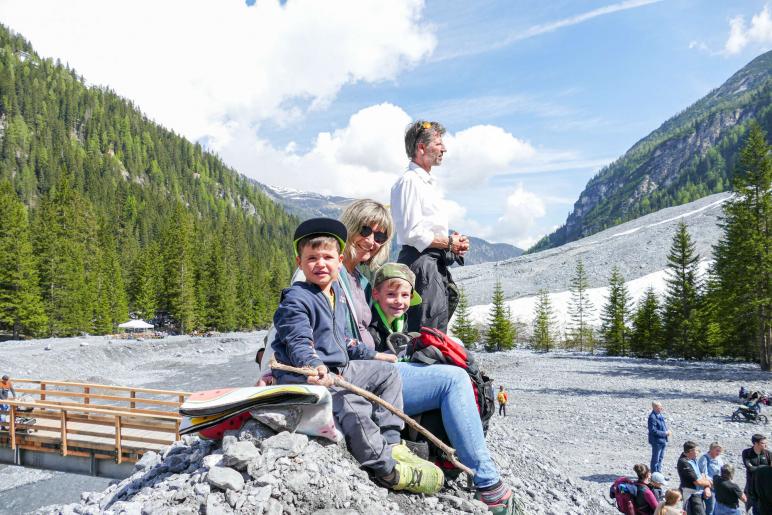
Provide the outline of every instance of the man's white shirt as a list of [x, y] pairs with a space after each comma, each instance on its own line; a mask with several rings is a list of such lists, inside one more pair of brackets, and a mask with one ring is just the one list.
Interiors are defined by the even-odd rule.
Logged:
[[448, 236], [448, 218], [444, 208], [444, 203], [434, 177], [412, 161], [403, 175], [391, 188], [391, 211], [396, 231], [396, 237], [398, 245], [409, 245], [421, 252], [430, 246], [436, 236]]

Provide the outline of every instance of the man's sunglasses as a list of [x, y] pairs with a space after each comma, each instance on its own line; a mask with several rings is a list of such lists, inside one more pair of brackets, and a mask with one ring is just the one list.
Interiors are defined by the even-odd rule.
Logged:
[[359, 233], [361, 236], [366, 238], [373, 234], [375, 242], [381, 244], [385, 243], [388, 239], [387, 233], [382, 231], [374, 231], [370, 226], [364, 225], [360, 229]]

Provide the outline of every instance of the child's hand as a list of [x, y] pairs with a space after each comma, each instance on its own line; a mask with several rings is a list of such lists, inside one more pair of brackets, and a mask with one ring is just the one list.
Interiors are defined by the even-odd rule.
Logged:
[[374, 359], [388, 362], [392, 363], [396, 363], [397, 361], [397, 356], [393, 354], [377, 352], [375, 355]]
[[308, 383], [328, 387], [334, 386], [334, 376], [330, 374], [326, 366], [322, 364], [316, 367], [316, 370], [318, 374], [316, 377], [312, 376], [308, 376]]

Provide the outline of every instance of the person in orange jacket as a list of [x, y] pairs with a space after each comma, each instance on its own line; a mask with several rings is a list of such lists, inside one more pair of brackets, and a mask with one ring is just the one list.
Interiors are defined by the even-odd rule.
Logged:
[[503, 385], [500, 385], [499, 391], [497, 395], [497, 400], [499, 404], [499, 415], [506, 416], [506, 407], [508, 400], [508, 395], [504, 390]]

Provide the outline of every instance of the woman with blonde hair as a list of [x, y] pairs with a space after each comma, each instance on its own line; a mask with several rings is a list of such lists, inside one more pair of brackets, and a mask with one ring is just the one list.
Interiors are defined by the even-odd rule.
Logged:
[[668, 489], [665, 494], [665, 500], [660, 503], [654, 513], [654, 515], [685, 515], [686, 513], [681, 507], [682, 496], [679, 490], [675, 489]]
[[[407, 415], [412, 416], [434, 410], [440, 410], [444, 429], [452, 446], [456, 449], [459, 460], [475, 472], [473, 481], [477, 491], [476, 497], [484, 502], [493, 513], [511, 513], [514, 509], [515, 497], [504, 483], [489, 453], [472, 388], [467, 373], [461, 368], [448, 365], [428, 365], [398, 361], [396, 365], [402, 378], [404, 411]], [[372, 319], [371, 304], [372, 298], [368, 275], [388, 259], [390, 242], [393, 235], [393, 222], [388, 208], [377, 201], [365, 199], [355, 201], [345, 209], [340, 219], [347, 228], [348, 236], [343, 257], [344, 270], [340, 271], [340, 280], [351, 302], [350, 336], [370, 345], [374, 345], [374, 340], [367, 329]]]

